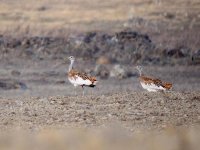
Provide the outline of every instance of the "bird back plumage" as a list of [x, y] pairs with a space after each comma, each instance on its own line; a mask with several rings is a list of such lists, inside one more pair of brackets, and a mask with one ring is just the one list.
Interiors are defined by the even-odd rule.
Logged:
[[74, 80], [72, 81], [78, 85], [85, 86], [94, 87], [96, 85], [97, 81], [97, 80], [96, 78], [92, 76], [88, 76], [86, 73], [82, 73], [76, 70], [72, 69], [69, 73], [68, 71], [68, 78], [72, 80]]
[[163, 82], [162, 80], [154, 78], [144, 76], [140, 76], [139, 78], [141, 82], [143, 82], [145, 84], [150, 84], [148, 85], [154, 84], [155, 86], [162, 87], [165, 89], [169, 90], [172, 86], [172, 84], [170, 83]]

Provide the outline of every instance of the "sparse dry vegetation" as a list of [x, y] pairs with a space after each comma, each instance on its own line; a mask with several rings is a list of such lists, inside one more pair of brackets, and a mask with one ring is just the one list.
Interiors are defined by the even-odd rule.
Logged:
[[[102, 0], [93, 0], [95, 1], [87, 0], [43, 0], [39, 1], [13, 0], [8, 1], [1, 1], [0, 10], [1, 32], [7, 31], [11, 30], [16, 29], [17, 32], [29, 29], [31, 34], [38, 34], [44, 32], [48, 32], [52, 30], [56, 30], [63, 29], [79, 31], [104, 30], [113, 30], [120, 29], [127, 26], [139, 27], [141, 23], [145, 22], [146, 28], [152, 27], [159, 30], [161, 24], [166, 25], [162, 28], [173, 29], [178, 29], [183, 30], [186, 28], [192, 28], [200, 26], [200, 20], [199, 11], [200, 3], [196, 0], [189, 1], [183, 0], [179, 0], [175, 1], [169, 0], [166, 1], [162, 0], [145, 0], [141, 1], [137, 0], [108, 0], [110, 1]], [[133, 21], [131, 25], [131, 20]]]
[[[200, 21], [200, 0], [0, 0], [0, 134], [0, 149], [49, 149], [83, 149], [87, 150], [94, 149], [116, 149], [139, 149], [195, 150], [199, 149], [200, 101]], [[76, 67], [90, 74], [96, 75], [100, 82], [95, 89], [86, 89], [86, 96], [81, 96], [79, 87], [75, 97], [73, 87], [66, 80], [67, 65], [66, 58], [70, 55], [76, 56], [77, 63]], [[165, 93], [151, 93], [143, 92], [138, 80], [135, 65], [144, 65], [144, 73], [173, 83], [173, 90]]]
[[200, 36], [199, 32], [198, 32], [200, 24], [200, 3], [196, 0], [187, 1], [185, 0], [179, 0], [175, 1], [169, 0], [166, 1], [162, 0], [141, 0], [143, 1], [135, 0], [108, 0], [110, 1], [102, 0], [46, 0], [36, 1], [28, 0], [30, 1], [22, 0], [12, 0], [8, 1], [1, 1], [0, 10], [0, 33], [3, 35], [8, 35], [17, 37], [20, 36], [67, 36], [71, 33], [77, 32], [96, 31], [107, 31], [111, 32], [123, 30], [127, 28], [144, 33], [146, 33], [159, 45], [163, 48], [164, 47], [182, 46], [183, 42], [188, 47], [194, 48], [194, 51], [198, 49]]

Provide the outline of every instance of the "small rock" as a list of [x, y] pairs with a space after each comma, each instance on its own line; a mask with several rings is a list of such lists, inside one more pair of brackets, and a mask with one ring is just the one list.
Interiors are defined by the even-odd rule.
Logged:
[[47, 7], [46, 6], [42, 6], [37, 9], [39, 11], [43, 11], [47, 10]]
[[57, 83], [55, 84], [65, 84], [66, 81], [64, 80], [60, 80], [55, 82]]
[[104, 65], [96, 65], [95, 70], [94, 71], [96, 75], [103, 79], [107, 79], [108, 78], [110, 73], [108, 68]]
[[81, 114], [85, 114], [87, 112], [85, 110], [81, 109], [76, 111], [78, 112], [76, 113]]
[[61, 105], [65, 105], [65, 102], [61, 100], [57, 102], [57, 103]]
[[90, 43], [92, 40], [97, 34], [96, 32], [90, 32], [86, 34], [84, 38], [84, 42], [86, 43]]
[[6, 90], [15, 89], [21, 89], [19, 88], [23, 89], [27, 89], [27, 87], [25, 83], [17, 81], [11, 81], [13, 80], [9, 81], [0, 81], [0, 89]]
[[120, 79], [127, 78], [129, 75], [128, 71], [126, 71], [126, 68], [118, 64], [117, 65], [116, 64], [110, 72], [110, 77], [114, 77]]
[[161, 60], [159, 59], [161, 58], [153, 57], [146, 56], [142, 58], [142, 63], [147, 64], [159, 64]]
[[16, 70], [12, 70], [11, 73], [11, 75], [16, 76], [20, 76], [21, 73], [20, 72]]
[[21, 43], [22, 46], [26, 48], [30, 46], [30, 41], [28, 39], [24, 39]]
[[50, 103], [51, 104], [55, 104], [55, 100], [51, 100]]
[[165, 12], [164, 15], [165, 18], [170, 19], [174, 19], [175, 17], [175, 15], [171, 13], [167, 12]]
[[174, 49], [168, 49], [164, 50], [164, 55], [170, 57], [178, 58], [182, 58], [188, 56], [189, 56], [189, 52], [190, 50], [186, 48], [178, 48]]
[[200, 49], [196, 51], [195, 51], [193, 55], [192, 56], [192, 64], [197, 64], [195, 65], [200, 64]]
[[9, 123], [10, 122], [7, 121], [3, 122], [3, 125], [7, 126]]
[[102, 56], [98, 58], [96, 62], [96, 64], [102, 65], [103, 63], [103, 65], [108, 64], [110, 64], [110, 60], [106, 57], [104, 56]]

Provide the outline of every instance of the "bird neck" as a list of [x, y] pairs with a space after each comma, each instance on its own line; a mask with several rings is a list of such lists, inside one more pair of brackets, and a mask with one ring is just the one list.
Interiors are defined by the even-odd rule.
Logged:
[[139, 76], [143, 76], [142, 72], [139, 68], [138, 72], [139, 70]]
[[69, 73], [73, 68], [74, 60], [71, 60], [68, 71]]

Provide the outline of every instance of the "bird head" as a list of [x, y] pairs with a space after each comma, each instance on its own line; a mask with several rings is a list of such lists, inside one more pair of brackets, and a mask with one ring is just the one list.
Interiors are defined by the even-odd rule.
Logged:
[[70, 56], [67, 58], [71, 61], [74, 61], [75, 59], [75, 57], [74, 56]]

